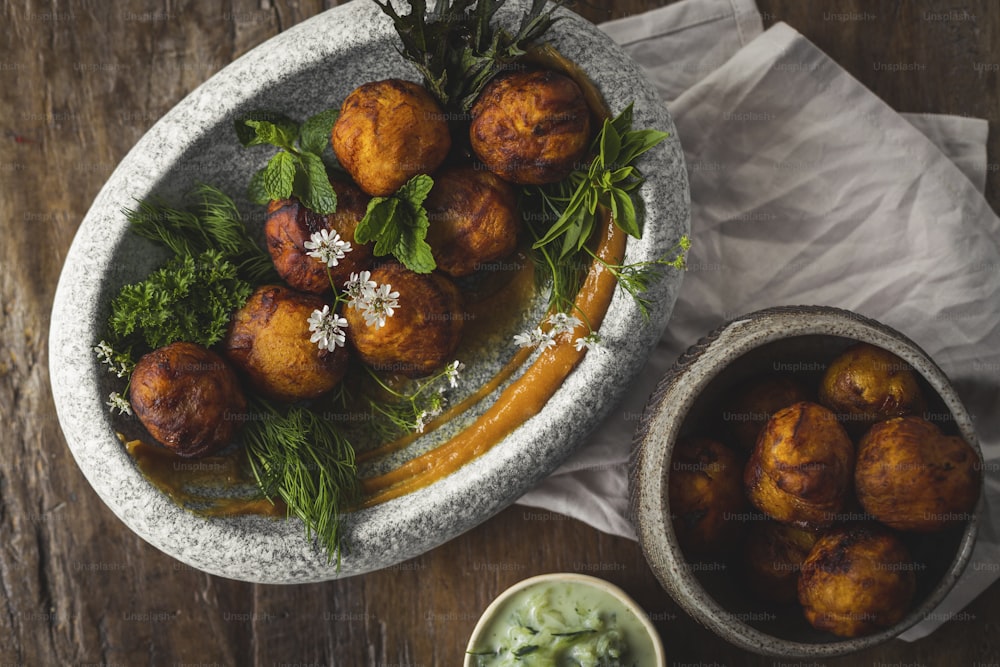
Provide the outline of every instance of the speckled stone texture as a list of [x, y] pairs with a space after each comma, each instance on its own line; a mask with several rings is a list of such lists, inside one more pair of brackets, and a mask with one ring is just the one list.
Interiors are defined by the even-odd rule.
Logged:
[[[260, 234], [264, 212], [247, 201], [244, 191], [250, 175], [267, 161], [271, 151], [242, 149], [231, 126], [241, 113], [260, 108], [283, 111], [298, 119], [339, 104], [350, 91], [366, 81], [395, 77], [418, 79], [417, 73], [397, 55], [391, 23], [373, 3], [361, 1], [346, 4], [295, 26], [237, 60], [192, 93], [165, 116], [144, 136], [111, 176], [80, 227], [66, 261], [54, 301], [50, 341], [51, 377], [59, 420], [78, 465], [101, 498], [135, 532], [157, 548], [194, 567], [218, 575], [255, 582], [290, 583], [326, 580], [378, 569], [418, 555], [454, 537], [494, 514], [559, 465], [618, 400], [666, 325], [679, 288], [680, 275], [673, 271], [649, 293], [654, 304], [652, 320], [645, 322], [629, 298], [617, 293], [601, 333], [608, 345], [589, 354], [543, 410], [487, 454], [436, 484], [398, 500], [345, 516], [345, 553], [340, 569], [306, 539], [300, 521], [251, 517], [205, 519], [180, 509], [144, 479], [114, 434], [123, 428], [121, 418], [111, 417], [105, 405], [109, 392], [120, 388], [97, 362], [91, 348], [101, 339], [111, 298], [124, 283], [138, 281], [166, 259], [165, 253], [127, 231], [122, 209], [154, 193], [175, 202], [198, 181], [212, 183], [234, 197], [251, 229]], [[562, 14], [548, 40], [591, 75], [615, 113], [635, 99], [636, 127], [653, 127], [670, 132], [672, 138], [646, 155], [640, 165], [648, 179], [640, 191], [648, 214], [644, 238], [628, 244], [628, 261], [652, 259], [666, 253], [689, 228], [689, 193], [681, 149], [665, 107], [631, 61], [601, 31], [568, 11]], [[499, 20], [511, 26], [517, 23], [526, 3], [512, 2], [500, 12]]]
[[762, 614], [744, 619], [739, 613], [761, 609], [760, 603], [748, 597], [741, 582], [728, 579], [728, 572], [713, 577], [709, 569], [698, 570], [689, 566], [679, 546], [671, 524], [667, 490], [668, 471], [676, 437], [709, 429], [708, 419], [717, 420], [720, 401], [740, 382], [783, 368], [811, 368], [827, 363], [856, 340], [866, 342], [890, 351], [906, 361], [926, 384], [924, 391], [934, 412], [982, 456], [971, 418], [944, 373], [919, 346], [898, 331], [849, 311], [823, 306], [788, 306], [758, 311], [725, 324], [692, 346], [662, 379], [645, 410], [637, 431], [630, 469], [631, 510], [643, 552], [661, 584], [691, 616], [723, 638], [746, 650], [779, 657], [815, 658], [848, 654], [892, 639], [930, 614], [958, 580], [972, 553], [983, 503], [963, 531], [930, 535], [919, 547], [929, 568], [925, 576], [931, 585], [921, 586], [909, 614], [897, 625], [873, 635], [841, 640], [811, 628], [799, 612], [779, 611], [773, 619]]

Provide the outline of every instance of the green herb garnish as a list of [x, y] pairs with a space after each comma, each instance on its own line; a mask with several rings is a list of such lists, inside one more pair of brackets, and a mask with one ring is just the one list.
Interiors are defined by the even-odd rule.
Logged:
[[366, 214], [355, 230], [355, 238], [358, 243], [375, 242], [373, 252], [375, 256], [393, 255], [410, 270], [419, 273], [428, 273], [436, 269], [436, 263], [425, 239], [429, 225], [428, 216], [423, 204], [433, 185], [433, 181], [429, 175], [421, 174], [413, 177], [395, 193], [387, 197], [374, 197], [369, 201]]
[[281, 149], [269, 161], [267, 165], [252, 176], [248, 190], [249, 197], [254, 203], [265, 205], [270, 201], [296, 197], [308, 208], [320, 214], [335, 213], [337, 202], [336, 194], [331, 185], [322, 156], [330, 141], [330, 134], [339, 112], [335, 108], [315, 114], [300, 125], [294, 121], [280, 114], [257, 111], [235, 121], [236, 134], [243, 146], [269, 145]]
[[358, 496], [359, 489], [354, 449], [333, 424], [310, 409], [296, 406], [286, 408], [253, 396], [250, 406], [258, 418], [249, 420], [243, 432], [243, 437], [253, 474], [262, 492], [270, 499], [279, 498], [286, 503], [289, 515], [298, 517], [305, 525], [308, 540], [314, 537], [324, 547], [330, 560], [336, 557], [339, 568], [341, 549], [340, 515]]
[[592, 143], [591, 151], [595, 156], [586, 170], [575, 170], [564, 180], [552, 185], [535, 188], [534, 193], [541, 198], [544, 212], [559, 215], [555, 222], [533, 245], [536, 249], [561, 239], [560, 259], [582, 250], [596, 228], [598, 207], [609, 209], [615, 225], [631, 236], [641, 239], [642, 231], [641, 209], [632, 198], [643, 181], [643, 177], [633, 163], [640, 156], [668, 137], [667, 133], [654, 130], [632, 130], [633, 107], [631, 103], [621, 114], [612, 120], [605, 120], [601, 131]]
[[550, 12], [543, 12], [547, 0], [533, 0], [515, 35], [489, 24], [504, 0], [438, 0], [428, 15], [426, 0], [411, 0], [409, 14], [400, 16], [388, 1], [373, 0], [391, 18], [402, 42], [401, 56], [413, 62], [424, 78], [424, 84], [446, 109], [464, 111], [470, 108], [486, 84], [503, 70], [510, 68], [532, 42], [537, 40], [556, 20]]

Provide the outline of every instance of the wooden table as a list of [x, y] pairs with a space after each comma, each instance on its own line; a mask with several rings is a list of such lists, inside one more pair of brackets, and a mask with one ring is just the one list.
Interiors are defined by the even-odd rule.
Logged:
[[[539, 572], [584, 570], [596, 573], [628, 590], [654, 617], [667, 646], [670, 664], [797, 665], [742, 653], [687, 619], [657, 585], [636, 545], [555, 514], [514, 507], [450, 543], [389, 570], [335, 582], [289, 587], [254, 585], [221, 579], [195, 571], [147, 545], [119, 522], [90, 489], [74, 463], [55, 417], [47, 369], [48, 318], [56, 282], [73, 235], [97, 192], [120, 159], [163, 113], [228, 62], [280, 31], [338, 2], [307, 0], [232, 0], [222, 3], [133, 0], [119, 2], [3, 0], [0, 49], [0, 308], [0, 664], [56, 666], [72, 664], [133, 665], [459, 665], [468, 635], [483, 607], [506, 586]], [[948, 2], [758, 0], [767, 25], [783, 19], [804, 34], [898, 110], [971, 115], [1000, 121], [1000, 14], [992, 0]], [[830, 665], [973, 665], [999, 662], [1000, 589], [993, 587], [932, 637], [913, 644], [896, 641]], [[587, 19], [601, 21], [665, 5], [667, 0], [589, 0], [575, 6]], [[987, 197], [995, 209], [1000, 201], [997, 163], [990, 161]], [[875, 63], [922, 63], [920, 71], [886, 71]], [[836, 18], [849, 12], [864, 13], [864, 21]], [[990, 157], [995, 161], [999, 139], [990, 136]]]

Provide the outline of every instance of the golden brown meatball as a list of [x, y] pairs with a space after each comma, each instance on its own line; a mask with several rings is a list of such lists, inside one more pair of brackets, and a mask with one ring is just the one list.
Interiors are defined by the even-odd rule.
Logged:
[[816, 533], [789, 525], [771, 521], [765, 521], [751, 527], [744, 551], [747, 581], [751, 590], [762, 599], [781, 604], [791, 604], [798, 600], [797, 585], [802, 564], [818, 538]]
[[842, 513], [852, 499], [851, 493], [854, 469], [854, 446], [832, 412], [815, 403], [800, 402], [776, 412], [762, 430], [745, 470], [744, 483], [751, 502], [759, 509], [776, 520], [807, 528], [829, 525]]
[[808, 400], [807, 393], [800, 383], [789, 377], [777, 374], [751, 380], [738, 388], [723, 415], [723, 420], [727, 423], [737, 445], [746, 452], [751, 451], [756, 443], [757, 438], [766, 423], [775, 412], [796, 403]]
[[364, 191], [375, 196], [386, 196], [395, 192], [414, 175], [433, 172], [443, 162], [451, 147], [448, 123], [440, 107], [430, 93], [418, 84], [396, 78], [363, 84], [345, 98], [331, 134], [332, 147], [341, 164]]
[[[358, 244], [354, 237], [355, 229], [366, 213], [368, 197], [355, 186], [339, 181], [331, 181], [338, 200], [336, 212], [328, 215], [317, 214], [304, 206], [296, 199], [270, 201], [265, 231], [268, 249], [278, 273], [293, 289], [314, 294], [322, 294], [330, 290], [330, 277], [339, 289], [352, 273], [367, 269], [372, 261], [371, 244]], [[349, 242], [352, 248], [330, 271], [329, 277], [325, 262], [309, 255], [304, 245], [314, 233], [324, 229], [338, 233], [342, 240]]]
[[310, 340], [309, 318], [315, 310], [322, 310], [326, 302], [319, 296], [301, 293], [282, 286], [270, 285], [260, 287], [253, 293], [243, 308], [236, 313], [228, 334], [222, 344], [224, 354], [244, 373], [254, 390], [267, 397], [287, 402], [318, 397], [334, 388], [346, 371], [348, 356], [346, 348], [341, 347], [332, 352], [319, 347]]
[[874, 423], [894, 417], [921, 413], [924, 408], [924, 400], [915, 374], [909, 365], [893, 353], [870, 344], [860, 343], [849, 348], [834, 360], [827, 369], [820, 385], [819, 402], [837, 414], [849, 429], [859, 435]]
[[517, 195], [510, 185], [489, 171], [467, 167], [446, 169], [435, 176], [434, 185], [425, 203], [430, 223], [426, 240], [431, 247], [438, 268], [454, 277], [466, 276], [478, 270], [482, 265], [506, 257], [516, 249], [518, 231], [521, 225], [517, 204]]
[[475, 153], [489, 169], [506, 180], [518, 184], [542, 184], [556, 182], [565, 178], [584, 157], [590, 142], [590, 115], [583, 93], [577, 84], [567, 76], [548, 70], [520, 72], [496, 79], [487, 85], [471, 109], [470, 142]]
[[460, 342], [464, 319], [460, 291], [448, 278], [438, 273], [417, 274], [393, 261], [374, 268], [369, 279], [380, 285], [389, 285], [392, 292], [398, 292], [398, 306], [394, 308], [392, 316], [384, 318], [384, 327], [375, 322], [369, 324], [362, 308], [347, 307], [343, 313], [348, 322], [348, 338], [360, 358], [368, 365], [378, 370], [413, 377], [426, 376], [450, 360]]
[[716, 555], [737, 543], [746, 529], [745, 516], [747, 505], [742, 486], [742, 464], [733, 450], [712, 439], [699, 437], [680, 440], [673, 451], [668, 480], [668, 495], [672, 524], [679, 543], [686, 554], [694, 556], [709, 556]]
[[807, 619], [814, 627], [844, 637], [854, 637], [869, 634], [890, 627], [903, 619], [910, 607], [915, 591], [914, 565], [904, 544], [891, 532], [875, 525], [841, 527], [819, 538], [803, 564], [798, 586], [798, 595]]
[[214, 453], [229, 443], [239, 430], [246, 407], [246, 401], [235, 372], [219, 355], [195, 343], [176, 342], [145, 354], [136, 365], [130, 381], [130, 402], [137, 417], [155, 439], [181, 456], [188, 457], [204, 456]]
[[943, 435], [937, 426], [919, 417], [908, 416], [879, 423], [872, 427], [859, 443], [855, 475], [857, 497], [866, 511], [879, 521], [897, 530], [931, 532], [965, 521], [976, 506], [980, 491], [979, 457], [973, 448], [960, 437]]

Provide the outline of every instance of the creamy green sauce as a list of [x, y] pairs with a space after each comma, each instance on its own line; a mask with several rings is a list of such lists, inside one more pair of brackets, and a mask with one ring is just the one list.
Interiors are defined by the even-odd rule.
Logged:
[[477, 645], [471, 651], [478, 667], [649, 667], [657, 665], [654, 645], [641, 621], [615, 597], [595, 587], [576, 582], [537, 583], [515, 594], [497, 609]]

